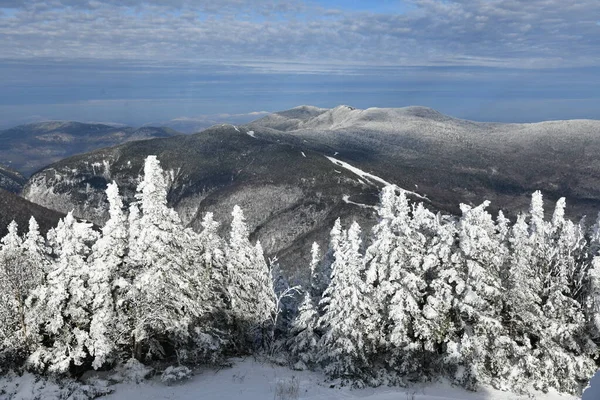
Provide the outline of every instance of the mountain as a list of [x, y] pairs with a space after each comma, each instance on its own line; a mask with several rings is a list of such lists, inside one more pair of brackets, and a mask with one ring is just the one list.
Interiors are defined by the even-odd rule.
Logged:
[[313, 240], [324, 241], [335, 219], [341, 217], [349, 221], [354, 217], [365, 223], [372, 218], [373, 209], [348, 203], [375, 203], [378, 191], [377, 186], [334, 164], [321, 154], [292, 145], [256, 138], [242, 130], [230, 125], [220, 125], [194, 135], [127, 143], [116, 147], [102, 149], [58, 162], [32, 176], [23, 192], [25, 197], [39, 204], [65, 212], [74, 209], [76, 215], [101, 224], [106, 220], [106, 201], [103, 191], [108, 181], [117, 180], [127, 200], [131, 201], [146, 155], [157, 154], [163, 168], [169, 171], [171, 182], [169, 200], [187, 224], [198, 229], [203, 215], [206, 211], [214, 211], [216, 220], [222, 222], [222, 233], [226, 234], [233, 205], [238, 204], [243, 208], [254, 239], [259, 239], [269, 255], [277, 254], [282, 262], [288, 262], [298, 256], [298, 249], [308, 249]]
[[197, 133], [212, 126], [222, 124], [243, 125], [261, 116], [268, 114], [268, 112], [260, 111], [242, 114], [225, 114], [203, 115], [196, 117], [181, 117], [165, 121], [148, 123], [143, 126], [168, 127], [180, 132], [188, 134]]
[[92, 123], [83, 123], [67, 121], [51, 121], [24, 125], [0, 131], [0, 160], [28, 176], [32, 173], [45, 166], [64, 158], [75, 154], [88, 152], [98, 148], [112, 146], [131, 141], [174, 136], [180, 134], [169, 128], [143, 127], [138, 129], [134, 128]]
[[600, 163], [597, 157], [600, 151], [600, 121], [590, 120], [553, 121], [525, 124], [480, 123], [453, 118], [426, 107], [410, 107], [394, 109], [372, 108], [361, 110], [346, 106], [326, 109], [305, 106], [264, 117], [243, 127], [254, 131], [256, 137], [296, 144], [325, 153], [337, 152], [340, 158], [401, 186], [415, 190], [431, 199], [431, 204], [435, 207], [456, 213], [460, 202], [476, 205], [485, 199], [491, 200], [493, 207], [505, 209], [512, 215], [527, 209], [530, 193], [539, 189], [551, 200], [566, 196], [571, 216], [587, 215], [594, 219], [600, 208]]
[[51, 228], [56, 226], [60, 218], [64, 216], [62, 213], [42, 207], [14, 194], [0, 188], [0, 237], [4, 237], [7, 232], [7, 226], [13, 219], [17, 222], [21, 233], [26, 232], [28, 228], [28, 223], [31, 216], [35, 217], [40, 227], [40, 231], [45, 233]]
[[0, 165], [0, 188], [10, 192], [16, 193], [20, 192], [26, 180], [19, 172], [7, 167]]
[[253, 238], [261, 241], [268, 255], [277, 255], [287, 270], [305, 270], [310, 243], [315, 240], [323, 244], [335, 219], [340, 216], [346, 223], [356, 218], [367, 230], [373, 221], [378, 189], [388, 181], [412, 192], [413, 199], [425, 202], [430, 208], [458, 213], [458, 203], [478, 204], [486, 198], [512, 216], [527, 209], [531, 193], [540, 188], [550, 201], [566, 195], [571, 215], [587, 214], [594, 219], [600, 205], [600, 122], [587, 120], [546, 122], [535, 124], [477, 123], [453, 118], [424, 107], [361, 110], [346, 106], [329, 109], [303, 106], [294, 109], [272, 114], [244, 126], [219, 125], [194, 135], [127, 143], [62, 160], [32, 176], [23, 191], [24, 196], [33, 202], [64, 212], [74, 209], [76, 215], [101, 224], [106, 218], [106, 202], [103, 191], [108, 181], [115, 179], [123, 188], [127, 200], [132, 200], [145, 156], [155, 153], [172, 178], [169, 200], [187, 224], [197, 229], [204, 212], [212, 210], [226, 232], [232, 206], [237, 203], [245, 210]]

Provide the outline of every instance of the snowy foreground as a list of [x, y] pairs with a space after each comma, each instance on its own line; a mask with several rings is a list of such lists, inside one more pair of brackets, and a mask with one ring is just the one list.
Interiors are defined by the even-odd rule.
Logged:
[[[542, 400], [572, 400], [576, 397], [554, 393], [535, 393], [534, 397], [509, 393], [487, 388], [475, 393], [443, 383], [420, 385], [408, 388], [394, 388], [386, 387], [361, 389], [339, 388], [330, 388], [331, 384], [319, 373], [307, 371], [295, 371], [288, 368], [249, 359], [237, 360], [233, 367], [217, 371], [213, 370], [198, 371], [190, 381], [166, 387], [159, 379], [147, 381], [140, 384], [124, 383], [115, 385], [113, 394], [109, 395], [106, 399], [150, 400], [154, 399], [209, 400], [237, 399], [252, 400], [273, 399], [277, 400], [310, 399], [355, 399], [380, 400], [439, 400], [448, 399], [481, 400], [523, 400], [532, 398]], [[298, 390], [297, 397], [292, 393], [297, 386]]]
[[[532, 392], [528, 395], [503, 392], [484, 386], [477, 392], [471, 392], [444, 382], [415, 385], [407, 388], [387, 387], [356, 389], [333, 387], [321, 373], [306, 371], [296, 371], [266, 362], [259, 362], [252, 358], [233, 360], [232, 368], [198, 370], [190, 380], [169, 386], [160, 381], [160, 376], [139, 383], [127, 382], [106, 386], [98, 382], [96, 386], [113, 391], [109, 395], [100, 399], [155, 400], [161, 399], [218, 400], [233, 399], [256, 400], [272, 399], [277, 400], [320, 399], [413, 400], [576, 400], [577, 397], [552, 392], [548, 393]], [[80, 398], [81, 391], [75, 393], [53, 383], [40, 381], [30, 374], [26, 374], [22, 377], [15, 379], [0, 378], [0, 398], [12, 400], [58, 400]], [[591, 380], [591, 386], [584, 392], [582, 400], [600, 400], [600, 372]]]

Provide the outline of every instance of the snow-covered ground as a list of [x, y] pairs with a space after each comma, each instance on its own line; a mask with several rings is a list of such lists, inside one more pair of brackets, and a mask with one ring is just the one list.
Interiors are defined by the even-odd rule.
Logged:
[[[194, 400], [216, 400], [233, 399], [256, 400], [292, 400], [296, 399], [331, 400], [361, 399], [368, 400], [519, 400], [533, 399], [540, 400], [573, 400], [577, 398], [553, 393], [534, 393], [534, 397], [509, 393], [486, 388], [474, 393], [443, 383], [420, 385], [408, 388], [393, 388], [385, 387], [360, 389], [334, 388], [318, 373], [306, 371], [296, 371], [283, 367], [255, 361], [250, 358], [243, 360], [236, 360], [233, 367], [216, 371], [208, 370], [199, 372], [189, 381], [170, 386], [166, 386], [158, 380], [151, 380], [140, 384], [128, 383], [116, 384], [114, 393], [106, 399], [148, 400], [169, 399]], [[297, 396], [293, 393], [297, 390]]]
[[[107, 386], [109, 382], [94, 379], [93, 375], [88, 377], [87, 385], [68, 381], [61, 385], [27, 374], [21, 377], [9, 376], [0, 377], [0, 398], [11, 400], [51, 400], [84, 399], [90, 396], [94, 397], [109, 389], [112, 393], [100, 399], [152, 400], [167, 399], [192, 400], [227, 400], [232, 399], [255, 400], [298, 400], [302, 399], [323, 400], [349, 400], [353, 399], [374, 400], [569, 400], [577, 400], [574, 396], [562, 395], [555, 392], [547, 393], [515, 394], [484, 387], [477, 392], [470, 392], [443, 382], [424, 384], [417, 384], [408, 388], [388, 387], [353, 389], [346, 387], [333, 387], [320, 373], [307, 371], [295, 371], [288, 368], [249, 358], [233, 360], [232, 368], [198, 370], [190, 380], [168, 386], [160, 380], [160, 376], [136, 384], [144, 372], [135, 369], [123, 376], [122, 372], [100, 374], [105, 379], [114, 374], [120, 382], [129, 375], [132, 381]], [[600, 400], [600, 371], [591, 382], [591, 387], [584, 392], [582, 400]]]

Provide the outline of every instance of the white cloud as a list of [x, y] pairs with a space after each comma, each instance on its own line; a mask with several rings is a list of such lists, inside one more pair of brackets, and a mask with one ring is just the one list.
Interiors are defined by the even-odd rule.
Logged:
[[130, 0], [88, 1], [70, 0], [32, 1], [0, 0], [0, 8], [12, 8], [12, 12], [0, 14], [0, 52], [5, 60], [27, 58], [152, 60], [156, 62], [210, 62], [248, 65], [261, 72], [284, 71], [292, 73], [350, 73], [347, 66], [398, 65], [458, 65], [499, 66], [523, 68], [598, 65], [600, 60], [600, 2], [593, 0], [570, 2], [559, 0], [413, 0], [410, 10], [402, 14], [388, 14], [340, 9], [326, 9], [297, 0], [176, 0]]

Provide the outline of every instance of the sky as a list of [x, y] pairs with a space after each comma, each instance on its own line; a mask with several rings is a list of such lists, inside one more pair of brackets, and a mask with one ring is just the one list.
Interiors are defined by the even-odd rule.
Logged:
[[262, 114], [308, 104], [327, 108], [345, 104], [360, 108], [423, 105], [456, 117], [481, 121], [528, 122], [555, 119], [600, 118], [600, 2], [596, 0], [197, 0], [0, 0], [0, 127], [50, 119], [124, 123], [137, 126], [175, 120], [205, 121], [254, 119]]

